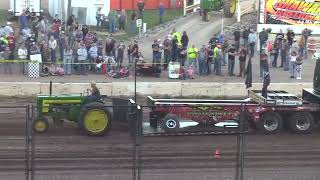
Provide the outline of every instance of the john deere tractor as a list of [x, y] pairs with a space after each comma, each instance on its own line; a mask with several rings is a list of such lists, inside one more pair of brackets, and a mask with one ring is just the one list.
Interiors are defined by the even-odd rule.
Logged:
[[34, 131], [38, 133], [43, 133], [47, 131], [49, 127], [48, 119], [53, 119], [53, 124], [56, 126], [62, 126], [63, 120], [66, 120], [78, 123], [79, 127], [88, 135], [95, 136], [101, 136], [106, 134], [110, 128], [110, 124], [112, 119], [112, 108], [109, 108], [112, 104], [110, 100], [108, 101], [105, 96], [102, 96], [102, 99], [96, 102], [91, 102], [84, 96], [80, 94], [76, 95], [39, 95], [37, 98], [37, 108], [36, 115], [32, 123]]
[[203, 20], [207, 20], [207, 13], [210, 11], [218, 11], [223, 9], [225, 17], [230, 18], [234, 16], [236, 10], [236, 6], [237, 0], [201, 0], [200, 7], [203, 11]]

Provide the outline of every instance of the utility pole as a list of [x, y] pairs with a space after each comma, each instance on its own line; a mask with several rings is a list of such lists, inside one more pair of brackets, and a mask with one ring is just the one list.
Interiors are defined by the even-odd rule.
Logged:
[[67, 11], [67, 15], [68, 17], [71, 16], [72, 12], [71, 14], [71, 1], [73, 0], [68, 0]]

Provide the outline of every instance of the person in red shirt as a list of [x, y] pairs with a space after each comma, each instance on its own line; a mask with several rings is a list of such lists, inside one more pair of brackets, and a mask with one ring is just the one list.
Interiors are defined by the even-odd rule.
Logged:
[[11, 32], [7, 38], [8, 42], [8, 45], [11, 51], [14, 51], [15, 50], [16, 38], [13, 32], [12, 33]]
[[59, 38], [60, 27], [60, 23], [57, 21], [55, 21], [52, 25], [51, 30], [52, 34], [56, 40], [57, 39]]

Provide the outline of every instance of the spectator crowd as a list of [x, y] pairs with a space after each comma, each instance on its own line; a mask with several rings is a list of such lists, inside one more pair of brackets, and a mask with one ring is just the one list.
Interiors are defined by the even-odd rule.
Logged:
[[[156, 77], [160, 77], [162, 71], [168, 71], [171, 62], [179, 64], [178, 72], [181, 79], [194, 78], [194, 74], [201, 76], [206, 76], [213, 74], [220, 76], [224, 75], [222, 71], [222, 66], [227, 66], [227, 75], [235, 76], [235, 66], [239, 63], [239, 71], [236, 75], [244, 78], [247, 60], [256, 56], [257, 45], [259, 45], [260, 79], [269, 71], [269, 66], [282, 68], [286, 71], [290, 70], [290, 78], [301, 79], [303, 58], [307, 58], [307, 43], [312, 31], [304, 29], [298, 42], [296, 41], [294, 32], [289, 28], [285, 34], [280, 30], [276, 35], [274, 40], [269, 39], [270, 29], [264, 29], [258, 34], [252, 29], [246, 27], [242, 29], [238, 28], [233, 32], [233, 38], [225, 37], [225, 33], [215, 34], [209, 39], [207, 44], [203, 44], [199, 49], [194, 44], [190, 44], [188, 35], [185, 30], [181, 34], [175, 29], [163, 39], [155, 39], [152, 45], [152, 63], [148, 67], [136, 40], [126, 45], [122, 41], [116, 42], [112, 35], [115, 30], [115, 25], [118, 17], [119, 30], [124, 30], [126, 18], [125, 10], [118, 13], [110, 12], [108, 16], [108, 26], [110, 34], [104, 39], [98, 37], [96, 32], [101, 30], [102, 22], [104, 18], [99, 8], [96, 13], [97, 24], [93, 32], [88, 26], [79, 24], [72, 14], [65, 23], [56, 15], [51, 23], [45, 16], [37, 17], [33, 10], [25, 9], [19, 17], [19, 27], [15, 28], [10, 22], [0, 28], [0, 58], [7, 60], [23, 60], [19, 64], [3, 63], [4, 73], [13, 74], [14, 66], [18, 65], [19, 73], [27, 74], [27, 67], [25, 62], [32, 59], [32, 55], [41, 54], [41, 75], [45, 76], [52, 75], [69, 75], [74, 74], [85, 75], [89, 73], [103, 73], [115, 77], [127, 77], [134, 61], [138, 62], [138, 67], [145, 64]], [[135, 28], [136, 13], [133, 13], [130, 18], [129, 28]], [[162, 18], [163, 10], [159, 12]], [[280, 56], [280, 64], [277, 62]]]

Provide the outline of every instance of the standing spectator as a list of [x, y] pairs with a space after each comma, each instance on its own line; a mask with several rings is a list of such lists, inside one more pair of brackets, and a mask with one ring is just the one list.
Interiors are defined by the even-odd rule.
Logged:
[[92, 43], [90, 48], [88, 52], [91, 65], [90, 68], [91, 71], [94, 71], [95, 69], [95, 64], [98, 58], [98, 49], [95, 43]]
[[211, 50], [211, 45], [208, 45], [206, 49], [207, 51], [208, 57], [207, 55], [207, 60], [206, 64], [207, 68], [207, 73], [208, 75], [212, 73], [213, 69], [212, 66], [214, 62], [213, 63], [214, 53], [212, 49]]
[[241, 33], [239, 27], [234, 31], [233, 36], [234, 34], [235, 47], [238, 52], [239, 50], [240, 45], [240, 41]]
[[171, 59], [173, 62], [177, 61], [177, 58], [178, 54], [177, 56], [178, 46], [178, 42], [177, 37], [178, 36], [174, 35], [172, 41], [172, 54]]
[[16, 38], [13, 32], [11, 33], [10, 34], [7, 38], [8, 40], [8, 45], [10, 49], [10, 50], [12, 53], [12, 59], [14, 59], [13, 54], [15, 52], [16, 42]]
[[125, 31], [125, 27], [127, 16], [126, 15], [126, 11], [123, 9], [122, 8], [119, 18], [119, 31]]
[[125, 46], [121, 40], [120, 43], [117, 47], [117, 59], [116, 57], [117, 62], [121, 67], [123, 62], [124, 56]]
[[185, 62], [187, 57], [187, 50], [181, 45], [179, 45], [178, 48], [178, 56], [179, 62], [181, 67], [184, 67], [185, 66]]
[[287, 34], [287, 40], [290, 47], [291, 48], [293, 44], [293, 39], [294, 41], [295, 34], [292, 29], [288, 29]]
[[117, 19], [116, 12], [112, 10], [109, 12], [108, 18], [109, 20], [109, 33], [115, 33], [116, 19]]
[[99, 7], [96, 13], [96, 18], [97, 22], [96, 27], [96, 31], [99, 31], [99, 26], [100, 28], [102, 18], [101, 7]]
[[[22, 43], [19, 48], [18, 51], [18, 56], [19, 60], [23, 61], [27, 60], [27, 57], [28, 53], [27, 48], [26, 48], [24, 43]], [[20, 69], [19, 67], [21, 73], [24, 74], [26, 74], [26, 68], [25, 64], [27, 63], [23, 62], [18, 64], [20, 65], [20, 67]]]
[[182, 45], [186, 50], [188, 47], [189, 39], [186, 31], [183, 31], [183, 36], [182, 34], [181, 41]]
[[49, 46], [50, 52], [51, 62], [56, 62], [56, 54], [57, 42], [55, 38], [53, 37], [55, 36], [51, 36], [49, 42]]
[[42, 33], [37, 39], [37, 44], [42, 45], [40, 44], [47, 43], [48, 43], [48, 36], [46, 34]]
[[[279, 31], [280, 32], [276, 34], [276, 39], [278, 39], [282, 41], [284, 38], [284, 34], [281, 28]], [[290, 38], [286, 38], [288, 39]], [[288, 31], [289, 31], [289, 30], [288, 29]], [[287, 33], [287, 35], [288, 35], [288, 34]], [[288, 41], [289, 41], [290, 40], [288, 40]]]
[[72, 15], [68, 17], [67, 22], [67, 27], [69, 28], [74, 24], [75, 20], [75, 17], [72, 13]]
[[30, 35], [29, 36], [26, 40], [25, 42], [28, 50], [28, 59], [30, 59], [30, 52], [31, 46], [37, 42], [37, 39], [35, 38], [35, 34], [33, 33]]
[[219, 35], [215, 34], [214, 35], [211, 39], [210, 37], [209, 44], [211, 45], [211, 49], [214, 49], [215, 48], [217, 43], [219, 42], [218, 36]]
[[19, 17], [20, 27], [21, 30], [27, 28], [28, 26], [28, 21], [27, 16], [25, 8], [22, 13]]
[[223, 55], [222, 56], [222, 51], [221, 47], [222, 48], [221, 44], [217, 44], [217, 45], [214, 50], [214, 57], [215, 61], [214, 70], [216, 74], [216, 75], [220, 76], [222, 75], [221, 72], [222, 59]]
[[195, 68], [196, 70], [198, 66], [197, 64], [198, 50], [193, 43], [192, 48], [191, 46], [188, 50], [188, 59], [187, 68], [191, 67], [191, 66]]
[[66, 47], [66, 38], [64, 33], [63, 31], [59, 37], [58, 42], [58, 43], [60, 54], [60, 59], [63, 60], [64, 58], [64, 51]]
[[139, 57], [139, 50], [138, 41], [136, 40], [134, 40], [134, 44], [133, 44], [131, 56], [133, 57], [134, 61], [138, 61], [137, 60]]
[[83, 40], [85, 40], [85, 38], [89, 32], [89, 29], [87, 25], [85, 25], [87, 24], [83, 25], [81, 30], [83, 35]]
[[53, 22], [54, 23], [62, 24], [62, 22], [58, 15], [59, 14], [55, 14], [55, 16]]
[[83, 40], [84, 36], [83, 38], [83, 33], [78, 27], [75, 32], [75, 39], [78, 43]]
[[162, 2], [160, 2], [159, 9], [159, 24], [162, 24], [163, 22], [163, 17], [165, 13], [165, 8]]
[[160, 62], [161, 64], [161, 58], [160, 45], [158, 40], [154, 40], [154, 44], [152, 44], [153, 56], [152, 66], [156, 68], [157, 76], [155, 77], [159, 77], [160, 67], [161, 67]]
[[282, 40], [277, 38], [275, 41], [274, 45], [273, 46], [272, 53], [274, 58], [272, 63], [272, 67], [277, 67], [277, 63], [279, 52], [281, 46], [281, 42]]
[[130, 33], [132, 34], [135, 33], [136, 29], [136, 22], [137, 16], [135, 12], [132, 12], [130, 19], [129, 32]]
[[64, 66], [63, 66], [65, 74], [70, 75], [71, 75], [73, 56], [73, 51], [71, 47], [67, 45], [65, 47], [64, 54], [63, 63], [64, 61]]
[[30, 25], [33, 33], [35, 33], [35, 37], [38, 38], [39, 34], [40, 24], [39, 20], [36, 16], [34, 19], [33, 17], [31, 24]]
[[261, 51], [266, 45], [266, 43], [268, 39], [268, 33], [266, 29], [264, 27], [263, 30], [259, 33], [260, 47], [260, 53]]
[[240, 69], [238, 77], [244, 77], [245, 70], [246, 60], [248, 53], [249, 52], [245, 49], [248, 49], [244, 46], [241, 46], [241, 48], [239, 54], [239, 65]]
[[59, 37], [60, 29], [60, 24], [58, 22], [60, 21], [54, 21], [54, 22], [51, 27], [51, 36], [52, 36], [56, 39], [60, 38]]
[[133, 43], [131, 42], [127, 47], [127, 52], [128, 62], [130, 65], [133, 61], [132, 53], [133, 49]]
[[206, 69], [207, 71], [206, 66], [207, 54], [206, 47], [207, 46], [203, 45], [202, 46], [199, 52], [198, 53], [199, 72], [199, 75], [202, 76], [207, 74]]
[[48, 32], [48, 28], [49, 24], [48, 26], [48, 21], [46, 17], [44, 16], [43, 16], [40, 21], [40, 24], [39, 29], [41, 33], [47, 34]]
[[268, 60], [268, 56], [265, 50], [266, 49], [261, 49], [260, 56], [260, 79], [262, 79], [264, 74], [267, 72], [269, 72]]
[[228, 72], [229, 76], [235, 76], [234, 74], [235, 58], [236, 54], [237, 56], [237, 52], [233, 43], [230, 49], [229, 47], [228, 54]]
[[291, 53], [290, 58], [289, 68], [290, 72], [290, 78], [295, 78], [296, 63], [296, 59], [298, 55], [296, 51], [293, 50]]
[[86, 75], [87, 73], [87, 68], [88, 64], [87, 57], [88, 56], [86, 46], [85, 48], [85, 44], [82, 43], [80, 48], [77, 51], [79, 66], [78, 71], [79, 71], [78, 73], [82, 75]]
[[68, 31], [68, 36], [67, 34], [68, 38], [67, 36], [67, 42], [68, 46], [73, 47], [75, 45], [75, 41], [76, 41], [74, 28], [70, 27]]
[[103, 56], [103, 41], [100, 37], [99, 40], [97, 42], [98, 52], [98, 56]]
[[248, 41], [250, 49], [250, 54], [252, 58], [254, 56], [255, 46], [257, 40], [257, 36], [253, 29], [250, 29], [250, 32], [248, 37]]
[[[10, 62], [7, 62], [3, 64], [5, 65], [4, 69], [4, 73], [6, 74], [10, 73], [8, 74], [12, 74], [12, 64], [14, 63]], [[9, 46], [5, 47], [5, 49], [3, 53], [3, 56], [4, 60], [12, 60], [14, 59], [10, 59], [10, 56], [12, 52], [11, 52], [9, 47], [7, 47]]]
[[248, 27], [244, 27], [244, 29], [242, 33], [243, 43], [244, 46], [247, 47], [248, 47], [248, 38], [250, 31], [249, 33], [249, 28]]
[[45, 42], [41, 45], [40, 49], [42, 60], [42, 64], [47, 64], [49, 62], [50, 58], [50, 50], [47, 42]]
[[308, 55], [307, 46], [309, 37], [311, 34], [311, 30], [310, 30], [306, 28], [302, 31], [302, 36], [304, 36], [305, 41], [304, 45], [305, 44], [304, 50], [305, 48], [305, 54], [304, 55], [306, 60]]
[[302, 78], [302, 71], [303, 57], [302, 55], [298, 55], [296, 59], [296, 63], [295, 61], [296, 67], [296, 72], [297, 76], [296, 78], [297, 80], [301, 80]]
[[171, 40], [169, 36], [167, 36], [163, 43], [164, 57], [164, 70], [167, 70], [168, 64], [171, 60], [170, 55], [171, 57], [171, 53], [172, 47]]
[[298, 43], [299, 49], [299, 54], [302, 58], [304, 55], [305, 41], [304, 36], [301, 36], [301, 37]]
[[221, 42], [222, 46], [222, 55], [223, 53], [222, 60], [222, 66], [226, 66], [227, 62], [226, 58], [227, 60], [227, 54], [229, 47], [229, 41], [227, 40], [223, 41], [225, 42]]
[[115, 57], [115, 50], [116, 46], [115, 48], [116, 41], [113, 39], [111, 34], [109, 34], [109, 35], [106, 39], [105, 53], [107, 53], [104, 55], [108, 56], [112, 56]]
[[287, 41], [285, 40], [287, 39], [283, 39], [283, 43], [282, 41], [280, 49], [281, 59], [281, 66], [279, 67], [283, 68], [281, 67], [285, 67], [286, 70], [286, 66], [288, 66], [286, 62], [287, 61], [287, 57], [289, 50], [289, 45]]

